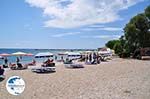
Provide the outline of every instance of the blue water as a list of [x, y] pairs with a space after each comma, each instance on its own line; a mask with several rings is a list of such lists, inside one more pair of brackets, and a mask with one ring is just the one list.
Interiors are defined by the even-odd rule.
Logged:
[[[0, 54], [5, 53], [12, 54], [10, 53], [20, 52], [31, 53], [35, 55], [40, 52], [50, 52], [56, 55], [57, 55], [58, 52], [73, 51], [81, 51], [90, 50], [94, 50], [92, 49], [0, 49]], [[34, 56], [22, 56], [22, 58], [21, 62], [26, 63], [31, 62], [34, 58]], [[15, 63], [16, 61], [16, 56], [11, 56], [7, 57], [8, 59], [8, 63], [11, 62], [11, 63]], [[46, 59], [41, 58], [43, 59], [34, 59], [37, 61], [43, 61]], [[4, 62], [4, 60], [2, 59], [0, 59], [0, 64], [3, 64]], [[57, 56], [57, 59], [60, 59], [60, 56]], [[54, 60], [54, 57], [53, 58]]]

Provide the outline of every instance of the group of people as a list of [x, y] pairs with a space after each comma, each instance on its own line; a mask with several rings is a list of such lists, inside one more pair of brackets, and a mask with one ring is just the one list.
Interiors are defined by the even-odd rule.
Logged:
[[85, 62], [85, 63], [94, 64], [100, 64], [101, 60], [101, 56], [97, 53], [90, 53], [84, 56]]
[[33, 61], [29, 63], [22, 65], [21, 61], [22, 57], [16, 57], [16, 63], [13, 63], [9, 62], [7, 57], [4, 57], [3, 60], [3, 65], [0, 67], [5, 68], [11, 67], [9, 68], [13, 69], [16, 68], [20, 68], [20, 69], [24, 67], [36, 65], [36, 62], [33, 58]]

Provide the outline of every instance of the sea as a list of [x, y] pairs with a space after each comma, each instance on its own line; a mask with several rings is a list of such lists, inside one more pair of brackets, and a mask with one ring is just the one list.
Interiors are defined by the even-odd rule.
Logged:
[[[2, 48], [4, 49], [0, 49], [0, 54], [5, 53], [11, 54], [16, 52], [20, 52], [31, 53], [33, 54], [33, 56], [22, 56], [21, 58], [21, 62], [25, 64], [31, 62], [32, 62], [33, 58], [34, 59], [39, 62], [42, 62], [46, 60], [46, 58], [34, 58], [34, 54], [35, 56], [37, 53], [44, 52], [50, 52], [57, 56], [58, 61], [61, 57], [56, 54], [60, 52], [72, 51], [70, 52], [79, 51], [92, 51], [96, 49], [10, 49]], [[9, 62], [14, 63], [16, 62], [16, 57], [18, 56], [8, 56], [7, 59], [8, 59], [8, 63], [11, 63]], [[4, 59], [0, 59], [0, 65], [4, 64]], [[53, 58], [54, 60], [54, 57]]]

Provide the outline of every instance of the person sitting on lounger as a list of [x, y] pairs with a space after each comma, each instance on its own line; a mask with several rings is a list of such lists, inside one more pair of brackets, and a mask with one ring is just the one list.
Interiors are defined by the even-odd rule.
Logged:
[[22, 64], [21, 63], [17, 63], [17, 68], [20, 69], [18, 68], [23, 68]]
[[55, 63], [53, 63], [53, 58], [52, 60], [48, 59], [48, 60], [44, 62], [42, 66], [46, 67], [49, 66], [55, 66]]
[[52, 61], [48, 58], [44, 63], [45, 64], [50, 63]]
[[64, 61], [64, 64], [72, 64], [72, 60], [69, 60], [69, 58], [65, 58], [67, 59]]

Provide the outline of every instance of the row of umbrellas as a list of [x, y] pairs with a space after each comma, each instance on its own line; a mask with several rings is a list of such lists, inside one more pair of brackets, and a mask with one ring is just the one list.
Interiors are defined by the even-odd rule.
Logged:
[[33, 56], [33, 54], [29, 53], [20, 52], [16, 52], [11, 54], [5, 53], [0, 54], [1, 57], [14, 56]]
[[[2, 53], [2, 54], [0, 54], [0, 57], [8, 57], [8, 56], [33, 56], [33, 54], [32, 53], [25, 53], [25, 52], [15, 52], [16, 53], [8, 54], [8, 53]], [[40, 52], [40, 53], [38, 53], [35, 55], [35, 58], [42, 58], [42, 57], [53, 57], [53, 53], [50, 53], [50, 52]], [[68, 56], [80, 56], [81, 54], [80, 52], [60, 52], [60, 53], [58, 53], [58, 55], [68, 55]], [[92, 53], [90, 51], [89, 52], [85, 52], [85, 53]], [[83, 54], [83, 53], [82, 54]]]

